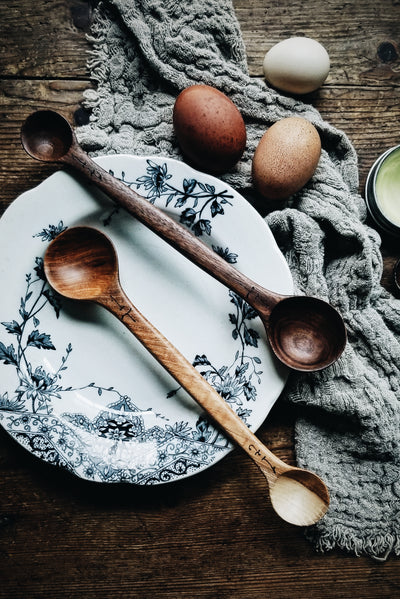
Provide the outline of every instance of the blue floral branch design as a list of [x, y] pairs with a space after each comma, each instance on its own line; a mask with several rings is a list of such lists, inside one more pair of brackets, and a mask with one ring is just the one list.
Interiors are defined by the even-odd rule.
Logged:
[[[48, 412], [52, 397], [60, 397], [61, 388], [57, 383], [61, 371], [66, 368], [65, 364], [72, 348], [68, 346], [57, 371], [52, 374], [46, 372], [42, 366], [34, 367], [28, 358], [28, 354], [32, 349], [45, 350], [56, 350], [49, 334], [39, 331], [40, 321], [38, 315], [46, 304], [50, 304], [59, 316], [60, 305], [58, 297], [49, 287], [44, 274], [42, 258], [36, 258], [34, 272], [26, 275], [26, 291], [20, 301], [19, 314], [19, 319], [1, 323], [5, 328], [7, 332], [15, 337], [15, 342], [7, 346], [0, 341], [0, 359], [4, 364], [15, 366], [20, 385], [15, 390], [16, 396], [10, 399], [7, 392], [0, 396], [0, 410], [23, 410], [25, 405], [25, 399], [31, 401], [31, 411], [35, 412], [44, 409]], [[58, 225], [42, 232], [42, 237], [52, 239], [65, 228], [61, 221]], [[35, 288], [39, 286], [39, 292], [35, 294]]]
[[[260, 384], [262, 371], [256, 368], [262, 363], [258, 356], [251, 356], [246, 353], [247, 346], [258, 347], [259, 333], [246, 322], [252, 320], [258, 316], [256, 311], [234, 292], [230, 291], [231, 302], [235, 305], [236, 311], [229, 314], [229, 320], [234, 326], [232, 333], [233, 339], [240, 342], [240, 350], [236, 351], [234, 360], [230, 366], [224, 365], [218, 368], [212, 364], [205, 354], [195, 356], [193, 366], [201, 368], [200, 373], [232, 407], [242, 420], [246, 422], [251, 413], [244, 402], [255, 401], [257, 396], [257, 390], [253, 382], [253, 377], [257, 378], [257, 383]], [[219, 436], [218, 431], [202, 416], [198, 421], [196, 426], [198, 438], [208, 442], [213, 434], [215, 443]], [[229, 252], [229, 249], [213, 248], [229, 260], [236, 261], [235, 254]], [[168, 397], [174, 396], [181, 387], [168, 392]]]
[[[239, 406], [237, 412], [244, 421], [252, 413], [243, 408], [244, 401], [255, 401], [258, 392], [252, 382], [252, 378], [256, 376], [258, 384], [260, 384], [262, 371], [256, 369], [261, 363], [259, 356], [251, 356], [246, 353], [246, 346], [258, 347], [259, 333], [250, 327], [246, 321], [254, 318], [258, 315], [250, 306], [234, 293], [230, 291], [231, 302], [235, 305], [237, 312], [228, 314], [230, 321], [234, 326], [232, 333], [232, 337], [240, 342], [241, 349], [236, 352], [234, 360], [230, 366], [224, 365], [218, 368], [212, 364], [205, 354], [195, 356], [192, 366], [205, 368], [200, 371], [203, 376], [231, 406], [235, 405]], [[178, 390], [169, 391], [168, 397], [172, 397]]]
[[[152, 203], [164, 198], [166, 207], [172, 202], [175, 208], [183, 208], [180, 215], [180, 222], [188, 227], [196, 236], [211, 235], [212, 227], [210, 217], [214, 218], [218, 215], [224, 215], [224, 204], [233, 205], [229, 201], [233, 196], [226, 190], [216, 191], [216, 187], [193, 178], [183, 179], [181, 188], [175, 187], [169, 182], [173, 176], [168, 172], [166, 163], [158, 164], [147, 158], [146, 174], [139, 177], [134, 181], [128, 181], [123, 171], [120, 180], [130, 187], [135, 186], [138, 191], [143, 185], [148, 200]], [[118, 210], [117, 208], [105, 219], [104, 224], [109, 224], [112, 216]], [[111, 175], [115, 173], [110, 170]]]
[[[100, 396], [105, 391], [117, 394], [120, 399], [128, 399], [112, 387], [104, 388], [93, 383], [80, 387], [63, 387], [60, 383], [63, 373], [67, 368], [67, 361], [72, 350], [71, 342], [66, 346], [65, 353], [61, 357], [59, 367], [52, 373], [45, 370], [42, 365], [34, 367], [30, 358], [32, 350], [56, 350], [50, 335], [39, 330], [40, 325], [39, 314], [48, 304], [53, 308], [58, 319], [61, 308], [61, 297], [51, 289], [46, 280], [43, 264], [43, 258], [36, 256], [33, 272], [26, 275], [26, 288], [24, 296], [20, 299], [19, 319], [1, 323], [7, 333], [15, 336], [15, 342], [7, 346], [0, 341], [0, 360], [5, 364], [15, 367], [19, 383], [15, 391], [15, 396], [11, 399], [7, 392], [0, 396], [0, 410], [9, 411], [22, 411], [27, 409], [26, 402], [30, 402], [29, 410], [33, 413], [44, 412], [50, 415], [53, 410], [51, 406], [53, 398], [61, 399], [61, 392], [78, 391], [93, 387]], [[66, 228], [61, 220], [57, 225], [51, 225], [33, 237], [39, 237], [45, 242], [49, 242]]]
[[[39, 352], [57, 351], [56, 344], [50, 335], [41, 329], [40, 315], [43, 310], [53, 309], [58, 319], [62, 310], [61, 298], [51, 289], [46, 280], [42, 258], [36, 257], [32, 272], [25, 276], [25, 292], [21, 298], [17, 318], [1, 323], [7, 335], [14, 337], [10, 344], [0, 341], [0, 362], [15, 369], [17, 382], [14, 392], [0, 394], [0, 421], [3, 414], [7, 421], [7, 429], [33, 453], [46, 460], [76, 472], [85, 477], [105, 481], [126, 480], [143, 484], [154, 484], [180, 477], [214, 461], [219, 452], [231, 444], [202, 414], [193, 426], [183, 421], [169, 424], [164, 416], [158, 419], [156, 425], [146, 426], [142, 413], [129, 396], [121, 393], [112, 386], [104, 387], [93, 382], [79, 387], [65, 386], [62, 381], [73, 348], [70, 342], [60, 356], [57, 370], [49, 372], [43, 365], [43, 358], [37, 366], [34, 360]], [[250, 415], [249, 403], [257, 398], [256, 384], [261, 382], [260, 359], [249, 350], [258, 346], [259, 333], [250, 325], [257, 313], [239, 297], [230, 291], [230, 300], [234, 308], [229, 315], [233, 339], [239, 346], [230, 365], [214, 365], [205, 354], [196, 354], [193, 364], [245, 422]], [[120, 179], [129, 186], [144, 187], [150, 203], [162, 199], [167, 207], [171, 202], [180, 212], [180, 221], [198, 236], [211, 234], [213, 217], [223, 215], [231, 197], [226, 190], [217, 192], [213, 185], [203, 183], [193, 178], [184, 179], [180, 187], [173, 185], [165, 163], [159, 165], [148, 159], [146, 173], [130, 183], [122, 171]], [[61, 418], [54, 417], [54, 405], [67, 393], [91, 389], [100, 396], [105, 395], [105, 406], [96, 417], [90, 418], [83, 413], [64, 413]], [[132, 440], [157, 444], [157, 462], [147, 470], [139, 469], [128, 460], [125, 466], [113, 461], [114, 454], [119, 461], [123, 455], [121, 443], [125, 446]], [[77, 431], [94, 439], [103, 439], [111, 444], [99, 454], [88, 452]], [[49, 225], [33, 236], [49, 243], [66, 228], [61, 220], [57, 225]], [[231, 264], [237, 263], [237, 255], [227, 247], [213, 246], [213, 250]], [[108, 225], [116, 208], [102, 224]], [[118, 398], [115, 402], [108, 401], [110, 395]], [[178, 390], [172, 390], [167, 396], [172, 397]]]

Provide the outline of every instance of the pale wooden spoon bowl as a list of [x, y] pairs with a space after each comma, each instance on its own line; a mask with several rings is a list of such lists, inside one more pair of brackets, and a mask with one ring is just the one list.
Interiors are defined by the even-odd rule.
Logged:
[[104, 307], [112, 313], [124, 324], [175, 379], [200, 405], [229, 436], [238, 445], [245, 451], [261, 470], [268, 482], [273, 508], [282, 519], [294, 525], [307, 526], [316, 523], [327, 511], [329, 504], [329, 493], [325, 484], [317, 475], [309, 471], [287, 465], [266, 448], [215, 390], [192, 365], [137, 309], [128, 298], [120, 285], [117, 254], [112, 243], [104, 234], [90, 227], [74, 227], [64, 231], [51, 242], [45, 254], [44, 269], [48, 282], [60, 294], [71, 299], [92, 301]]
[[52, 111], [38, 111], [28, 117], [21, 129], [22, 144], [28, 154], [38, 160], [49, 162], [58, 162], [71, 166], [149, 228], [190, 260], [236, 293], [257, 311], [262, 321], [273, 352], [288, 367], [301, 371], [316, 371], [324, 368], [336, 361], [343, 351], [346, 343], [346, 329], [340, 314], [328, 303], [317, 298], [306, 296], [287, 296], [271, 292], [247, 277], [230, 265], [182, 226], [177, 223], [165, 213], [99, 166], [81, 149], [69, 124], [61, 115]]

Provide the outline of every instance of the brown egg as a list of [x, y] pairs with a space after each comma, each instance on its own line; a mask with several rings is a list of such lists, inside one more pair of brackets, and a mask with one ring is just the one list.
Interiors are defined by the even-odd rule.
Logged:
[[258, 192], [266, 199], [273, 201], [286, 199], [302, 188], [314, 174], [321, 154], [321, 141], [317, 130], [309, 121], [301, 117], [289, 117], [281, 120], [272, 125], [262, 137], [253, 156], [252, 169], [253, 183]]
[[246, 129], [242, 116], [233, 102], [224, 94], [215, 88], [205, 85], [194, 85], [187, 88], [180, 93], [175, 102], [173, 114], [173, 122], [176, 135], [183, 154], [187, 160], [199, 169], [216, 174], [225, 172], [234, 166], [243, 154], [246, 143]]

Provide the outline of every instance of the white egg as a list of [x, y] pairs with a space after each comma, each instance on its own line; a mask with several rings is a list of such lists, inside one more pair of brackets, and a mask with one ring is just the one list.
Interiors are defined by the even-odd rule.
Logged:
[[263, 64], [265, 78], [271, 85], [282, 91], [297, 94], [304, 94], [314, 91], [323, 84], [328, 74], [330, 66], [329, 56], [325, 48], [318, 41], [305, 37], [292, 37], [277, 43], [266, 53]]

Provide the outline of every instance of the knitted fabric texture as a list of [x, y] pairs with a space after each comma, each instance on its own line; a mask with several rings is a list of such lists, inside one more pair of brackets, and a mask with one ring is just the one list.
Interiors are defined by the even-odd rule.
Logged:
[[334, 365], [318, 373], [308, 374], [291, 373], [283, 397], [297, 414], [295, 431], [297, 464], [320, 473], [331, 492], [331, 505], [326, 517], [305, 532], [317, 550], [325, 551], [337, 547], [358, 554], [365, 553], [382, 560], [392, 552], [400, 555], [399, 398], [400, 372], [400, 304], [380, 286], [382, 266], [379, 234], [366, 226], [364, 202], [358, 194], [357, 155], [345, 134], [329, 125], [312, 106], [269, 89], [265, 82], [249, 77], [244, 46], [231, 2], [226, 0], [104, 0], [96, 8], [92, 31], [92, 52], [88, 65], [97, 88], [86, 91], [86, 104], [91, 110], [91, 121], [77, 130], [79, 141], [91, 154], [128, 153], [142, 155], [158, 154], [182, 159], [172, 126], [172, 109], [178, 93], [190, 85], [201, 83], [216, 87], [230, 97], [242, 113], [247, 129], [247, 148], [239, 164], [222, 178], [241, 193], [252, 203], [256, 202], [251, 179], [251, 160], [259, 140], [268, 127], [281, 118], [296, 115], [309, 119], [319, 131], [322, 142], [322, 155], [316, 172], [311, 181], [281, 210], [270, 213], [266, 219], [292, 271], [296, 292], [314, 295], [327, 300], [339, 309], [345, 320], [348, 332], [348, 343], [344, 354]]

